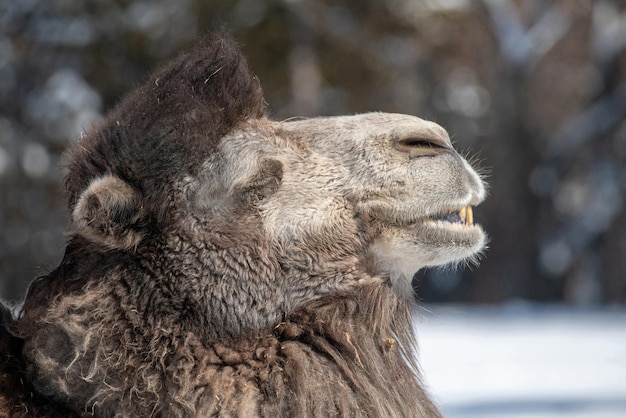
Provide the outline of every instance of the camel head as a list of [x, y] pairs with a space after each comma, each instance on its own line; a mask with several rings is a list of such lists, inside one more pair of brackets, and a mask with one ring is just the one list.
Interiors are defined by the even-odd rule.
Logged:
[[[411, 278], [421, 268], [455, 263], [473, 258], [485, 245], [485, 235], [480, 226], [474, 224], [472, 206], [479, 204], [485, 198], [485, 188], [478, 174], [454, 149], [446, 131], [440, 125], [415, 117], [397, 114], [371, 113], [355, 116], [314, 119], [285, 124], [283, 129], [300, 142], [304, 142], [313, 156], [294, 177], [298, 180], [292, 185], [293, 193], [307, 185], [309, 207], [315, 207], [316, 219], [326, 219], [324, 226], [318, 229], [329, 243], [349, 239], [343, 235], [357, 229], [363, 238], [355, 253], [359, 264], [372, 276], [389, 277], [394, 287], [402, 297], [412, 297]], [[280, 210], [273, 209], [272, 224], [281, 230], [279, 219], [288, 220], [289, 215], [279, 216]], [[287, 230], [298, 221], [294, 219], [282, 228]], [[286, 206], [289, 191], [280, 196]], [[299, 234], [297, 230], [282, 234], [293, 237]], [[343, 225], [333, 223], [333, 218], [345, 220]], [[323, 191], [319, 199], [315, 199], [316, 191]]]
[[225, 325], [229, 334], [270, 325], [304, 301], [358, 285], [359, 281], [390, 281], [402, 298], [412, 297], [411, 278], [421, 268], [472, 259], [485, 245], [485, 233], [473, 221], [472, 208], [485, 198], [485, 188], [478, 173], [454, 149], [446, 131], [437, 124], [413, 116], [379, 113], [273, 122], [265, 116], [259, 82], [249, 74], [244, 60], [231, 42], [220, 40], [183, 56], [154, 75], [110, 114], [104, 124], [77, 142], [68, 156], [67, 186], [73, 219], [72, 239], [92, 253], [114, 254], [122, 260], [114, 269], [132, 271], [141, 266], [158, 281], [167, 276], [180, 287], [178, 295], [187, 293], [186, 308]]
[[262, 183], [264, 191], [245, 203], [256, 213], [266, 236], [285, 251], [310, 253], [319, 263], [344, 262], [358, 267], [371, 276], [390, 279], [398, 293], [404, 297], [412, 296], [411, 279], [415, 272], [424, 267], [454, 263], [474, 257], [485, 245], [485, 233], [473, 221], [472, 206], [479, 204], [485, 197], [485, 188], [478, 174], [454, 149], [446, 131], [435, 123], [402, 114], [369, 113], [353, 116], [317, 118], [288, 122], [271, 122], [265, 119], [251, 121], [235, 130], [220, 143], [217, 159], [205, 165], [205, 175], [212, 180], [200, 182], [207, 191], [199, 195], [199, 199], [209, 207], [222, 204], [223, 200], [215, 201], [215, 184], [219, 184], [224, 195]]

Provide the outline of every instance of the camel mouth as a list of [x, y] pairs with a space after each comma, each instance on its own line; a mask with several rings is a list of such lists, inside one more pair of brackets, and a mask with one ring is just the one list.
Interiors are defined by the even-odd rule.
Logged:
[[467, 206], [455, 211], [438, 214], [429, 216], [423, 220], [426, 222], [441, 222], [455, 225], [474, 226], [474, 221], [473, 208], [471, 205], [467, 205]]

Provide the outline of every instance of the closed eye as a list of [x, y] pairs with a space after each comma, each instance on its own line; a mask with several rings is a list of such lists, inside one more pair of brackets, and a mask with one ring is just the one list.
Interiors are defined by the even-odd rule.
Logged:
[[396, 141], [396, 146], [400, 151], [409, 153], [413, 155], [432, 155], [440, 153], [443, 150], [448, 150], [449, 146], [445, 142], [434, 139], [428, 139], [420, 137], [408, 137]]
[[437, 142], [430, 140], [418, 138], [406, 138], [398, 141], [399, 145], [408, 147], [431, 148], [448, 148]]

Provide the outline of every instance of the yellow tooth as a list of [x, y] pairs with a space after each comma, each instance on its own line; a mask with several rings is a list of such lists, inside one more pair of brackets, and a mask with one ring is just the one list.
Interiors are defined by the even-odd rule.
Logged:
[[462, 218], [465, 223], [467, 223], [467, 213], [466, 208], [462, 208], [459, 212], [460, 217]]
[[466, 224], [469, 225], [473, 225], [474, 220], [473, 217], [473, 211], [472, 207], [468, 205], [466, 208], [465, 212], [467, 213]]

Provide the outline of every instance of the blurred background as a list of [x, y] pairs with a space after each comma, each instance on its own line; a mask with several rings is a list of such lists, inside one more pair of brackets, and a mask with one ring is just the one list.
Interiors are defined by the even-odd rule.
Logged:
[[225, 23], [234, 31], [262, 84], [272, 117], [350, 114], [375, 110], [413, 114], [436, 121], [448, 129], [457, 148], [480, 167], [491, 185], [489, 199], [476, 210], [476, 218], [491, 235], [490, 247], [478, 269], [421, 271], [415, 282], [423, 302], [497, 303], [514, 300], [558, 302], [574, 305], [624, 304], [626, 300], [626, 206], [626, 5], [618, 0], [380, 0], [376, 1], [286, 0], [142, 0], [0, 0], [0, 295], [7, 300], [20, 300], [29, 281], [54, 267], [61, 260], [67, 216], [60, 187], [59, 157], [65, 147], [147, 76], [148, 72], [191, 46], [197, 37]]

